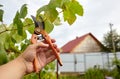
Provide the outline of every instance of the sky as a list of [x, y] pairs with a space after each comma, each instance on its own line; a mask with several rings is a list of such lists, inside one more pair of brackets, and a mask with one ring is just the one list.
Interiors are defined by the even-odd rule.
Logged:
[[[104, 34], [105, 34], [110, 30], [109, 23], [112, 23], [113, 25], [113, 27], [112, 28], [117, 30], [117, 31], [120, 35], [120, 0], [78, 0], [83, 7], [84, 9], [84, 15], [82, 16], [78, 16], [77, 19], [74, 24], [70, 25], [65, 22], [62, 22], [62, 25], [58, 26], [56, 26], [52, 32], [50, 34], [51, 37], [56, 39], [56, 45], [57, 43], [59, 48], [60, 47], [64, 45], [68, 42], [76, 38], [88, 33], [92, 33], [98, 40], [102, 42]], [[28, 18], [31, 15], [35, 15], [38, 8], [39, 8], [44, 5], [48, 4], [49, 0], [0, 0], [0, 4], [4, 5], [3, 6], [2, 9], [4, 9], [4, 18], [3, 16], [4, 23], [9, 25], [13, 19], [15, 15], [17, 10], [19, 10], [22, 5], [26, 3], [27, 5], [28, 3]]]

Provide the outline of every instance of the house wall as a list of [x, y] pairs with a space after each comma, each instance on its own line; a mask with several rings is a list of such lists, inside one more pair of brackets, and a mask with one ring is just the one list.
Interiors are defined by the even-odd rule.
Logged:
[[80, 53], [84, 52], [82, 53], [87, 52], [97, 52], [101, 51], [101, 48], [96, 41], [97, 40], [94, 40], [91, 36], [87, 36], [84, 40], [85, 41], [81, 41], [83, 42], [79, 44], [72, 50], [72, 52], [76, 52]]

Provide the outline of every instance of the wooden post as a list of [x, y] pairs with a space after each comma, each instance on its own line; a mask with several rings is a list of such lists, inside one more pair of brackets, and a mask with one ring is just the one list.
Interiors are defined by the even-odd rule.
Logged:
[[56, 75], [56, 79], [59, 79], [59, 75], [58, 71], [59, 71], [58, 61], [56, 62], [57, 66]]
[[76, 72], [76, 65], [77, 63], [76, 54], [74, 54], [74, 72]]
[[109, 53], [107, 53], [107, 57], [108, 65], [108, 70], [110, 70], [110, 66], [109, 57]]
[[84, 71], [86, 71], [86, 54], [84, 52]]

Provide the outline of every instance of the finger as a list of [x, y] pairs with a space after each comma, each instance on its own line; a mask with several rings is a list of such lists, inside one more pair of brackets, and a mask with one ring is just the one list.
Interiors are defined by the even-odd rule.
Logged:
[[[51, 39], [51, 42], [54, 43], [57, 41], [55, 39]], [[44, 43], [47, 43], [45, 40]]]
[[[44, 53], [38, 53], [37, 56], [39, 62], [40, 67], [42, 68], [46, 62], [45, 62], [46, 61], [46, 58]], [[44, 62], [45, 62], [45, 63]]]
[[[52, 50], [50, 50], [45, 53], [46, 57], [47, 58], [48, 58], [52, 55], [55, 55]], [[57, 52], [59, 56], [60, 53], [61, 52]]]
[[53, 43], [54, 48], [58, 51], [56, 52], [60, 52], [60, 50], [55, 43], [54, 45]]
[[50, 56], [48, 59], [47, 57], [47, 63], [46, 61], [47, 64], [55, 60], [56, 59], [55, 55]]
[[52, 55], [54, 55], [54, 53], [52, 53], [52, 50], [49, 50], [45, 53], [46, 57], [47, 58], [48, 58]]
[[[48, 52], [46, 51], [52, 50], [50, 46], [48, 47], [41, 47], [37, 49], [37, 53], [38, 52], [42, 50], [44, 52]], [[60, 49], [56, 47], [58, 46], [55, 44], [53, 44], [53, 47], [57, 50], [55, 51], [60, 52]]]
[[39, 47], [39, 49], [38, 47], [36, 51], [37, 53], [41, 52], [41, 51], [46, 53], [49, 49], [50, 51], [50, 48], [48, 47]]
[[42, 42], [39, 42], [35, 44], [35, 48], [42, 47], [49, 47], [49, 45]]
[[55, 43], [57, 41], [55, 39], [51, 39], [52, 43]]

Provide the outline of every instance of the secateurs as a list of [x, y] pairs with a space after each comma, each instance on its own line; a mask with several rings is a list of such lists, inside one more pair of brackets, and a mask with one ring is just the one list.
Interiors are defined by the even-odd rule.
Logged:
[[[44, 22], [41, 16], [40, 16], [38, 20], [33, 16], [31, 16], [35, 24], [34, 33], [32, 35], [31, 39], [31, 43], [34, 43], [32, 44], [37, 43], [38, 37], [38, 35], [41, 35], [42, 38], [40, 39], [44, 39], [49, 45], [57, 59], [57, 60], [60, 65], [61, 66], [62, 66], [62, 62], [56, 49], [55, 47], [54, 49], [54, 47], [51, 40], [50, 36], [48, 34], [44, 29], [45, 29]], [[36, 56], [33, 62], [35, 71], [36, 72], [38, 72], [38, 61]]]

